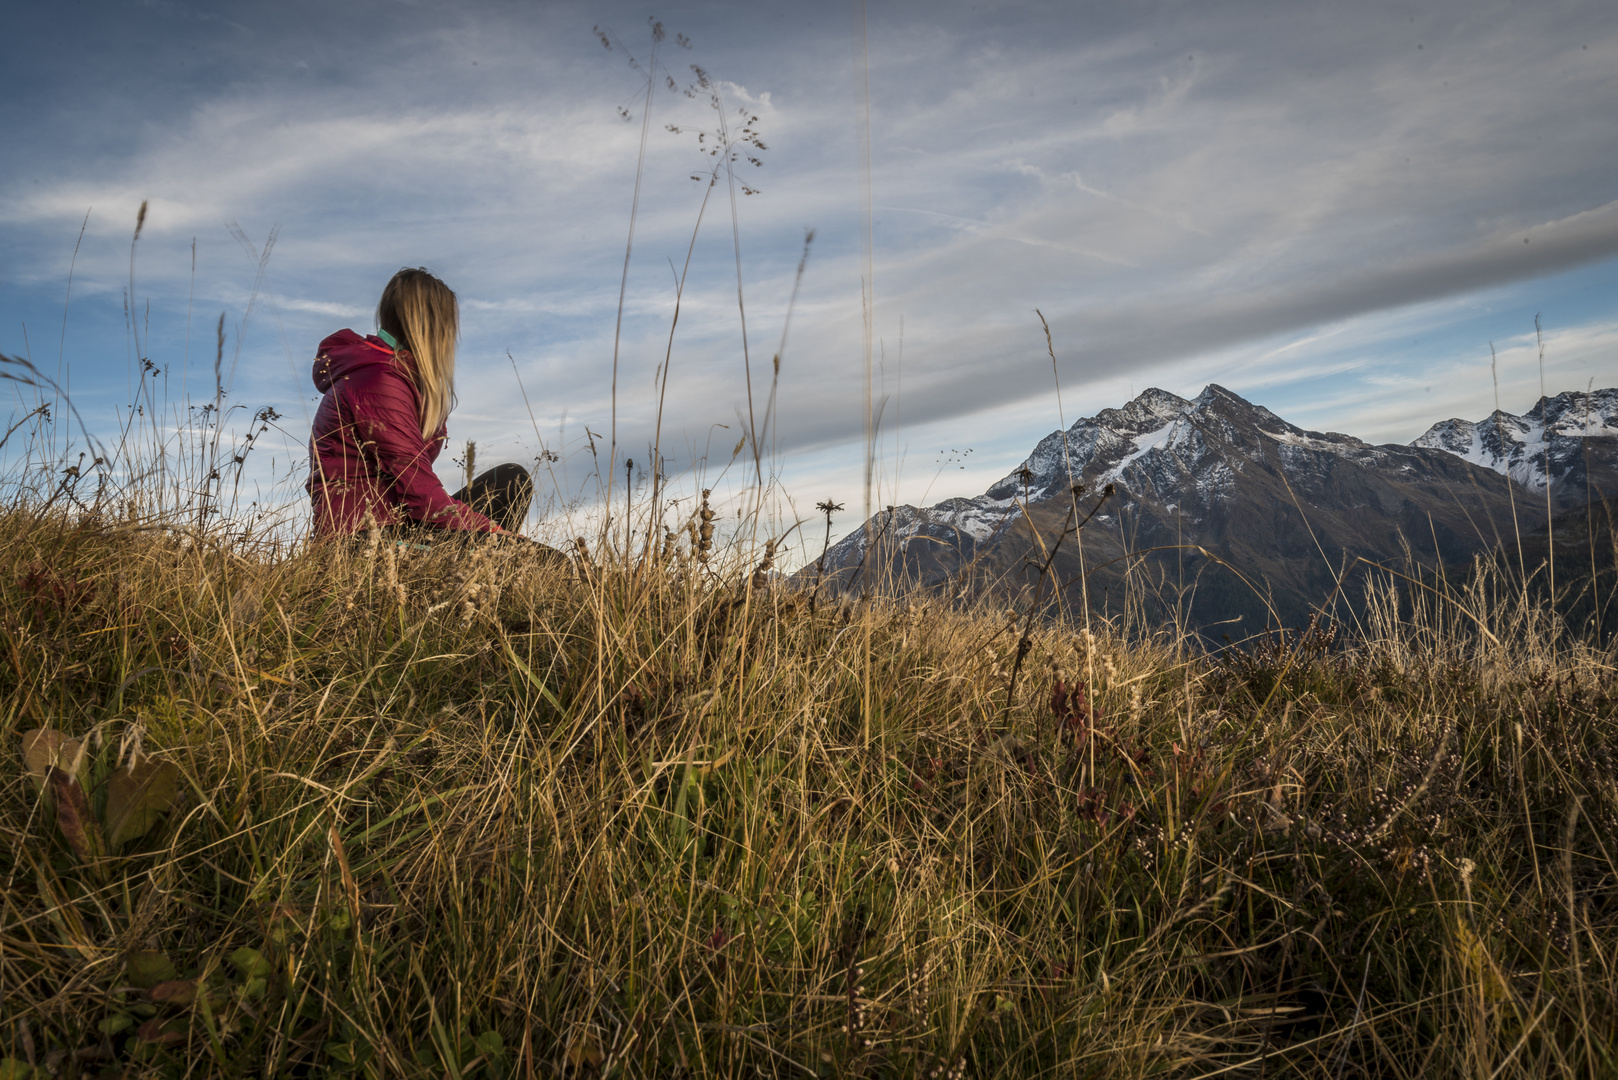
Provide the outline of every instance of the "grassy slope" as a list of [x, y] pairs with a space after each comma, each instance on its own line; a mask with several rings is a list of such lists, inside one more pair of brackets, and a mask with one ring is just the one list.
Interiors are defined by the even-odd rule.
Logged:
[[[1530, 612], [1450, 606], [1400, 623], [1385, 617], [1349, 651], [1309, 639], [1209, 663], [1170, 641], [1053, 624], [1035, 633], [1012, 707], [1005, 704], [1018, 631], [997, 611], [951, 612], [925, 602], [829, 607], [686, 566], [547, 571], [505, 551], [456, 557], [318, 550], [275, 561], [186, 534], [16, 512], [0, 517], [0, 637], [5, 708], [0, 743], [0, 1056], [68, 1075], [280, 1075], [356, 1066], [369, 1075], [922, 1076], [1375, 1074], [1380, 1076], [1611, 1075], [1618, 1067], [1618, 804], [1613, 655], [1549, 652]], [[149, 834], [90, 864], [72, 851], [22, 764], [20, 735], [46, 725], [89, 740], [86, 786], [97, 807], [112, 769], [135, 752], [174, 762], [181, 774], [179, 801]], [[1096, 712], [1052, 699], [1056, 676], [1088, 686]]]

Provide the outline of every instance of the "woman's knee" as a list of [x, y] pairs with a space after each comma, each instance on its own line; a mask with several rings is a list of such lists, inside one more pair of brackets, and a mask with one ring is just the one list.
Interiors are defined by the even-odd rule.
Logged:
[[527, 493], [531, 493], [533, 489], [532, 477], [527, 469], [517, 463], [504, 463], [488, 470], [477, 477], [473, 482], [474, 486], [492, 487]]

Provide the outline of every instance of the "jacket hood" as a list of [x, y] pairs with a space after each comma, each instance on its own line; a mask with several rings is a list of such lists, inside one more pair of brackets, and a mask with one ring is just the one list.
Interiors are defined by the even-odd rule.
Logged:
[[312, 375], [315, 386], [323, 394], [327, 393], [335, 382], [349, 376], [362, 367], [373, 365], [393, 366], [396, 354], [378, 336], [363, 337], [351, 329], [343, 329], [321, 341], [313, 366]]

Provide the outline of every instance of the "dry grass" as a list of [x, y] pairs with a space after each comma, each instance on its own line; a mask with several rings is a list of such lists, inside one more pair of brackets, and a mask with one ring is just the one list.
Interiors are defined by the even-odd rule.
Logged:
[[[1106, 625], [1034, 624], [1017, 701], [1004, 700], [1023, 625], [1002, 611], [952, 610], [928, 600], [809, 603], [753, 573], [758, 555], [732, 550], [635, 564], [608, 550], [560, 569], [508, 547], [421, 554], [378, 544], [270, 556], [242, 540], [67, 510], [18, 496], [0, 520], [0, 618], [6, 710], [0, 741], [0, 1075], [135, 1075], [707, 1076], [1611, 1076], [1618, 1067], [1618, 803], [1613, 654], [1553, 646], [1534, 614], [1476, 596], [1396, 615], [1391, 596], [1363, 641], [1311, 634], [1209, 659], [1186, 642]], [[48, 726], [85, 741], [89, 810], [102, 814], [107, 775], [142, 754], [178, 766], [179, 799], [145, 836], [86, 861], [57, 826], [63, 797], [41, 794], [23, 766], [21, 735]]]

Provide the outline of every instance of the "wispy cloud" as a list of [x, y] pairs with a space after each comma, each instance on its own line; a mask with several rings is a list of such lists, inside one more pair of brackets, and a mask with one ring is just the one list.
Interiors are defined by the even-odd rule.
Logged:
[[[894, 407], [917, 432], [1037, 417], [1053, 377], [1034, 307], [1051, 319], [1064, 390], [1077, 400], [1211, 378], [1307, 405], [1304, 379], [1331, 380], [1338, 418], [1319, 422], [1379, 438], [1441, 413], [1475, 414], [1476, 387], [1456, 380], [1497, 332], [1465, 298], [1530, 296], [1536, 282], [1618, 257], [1609, 125], [1618, 105], [1618, 23], [1607, 4], [1446, 2], [1424, 8], [1234, 4], [1165, 12], [1126, 4], [892, 5], [873, 8], [870, 26], [877, 338]], [[339, 6], [183, 8], [101, 6], [90, 23], [42, 8], [18, 16], [36, 49], [0, 77], [12, 109], [0, 122], [14, 164], [0, 184], [4, 330], [60, 322], [67, 267], [85, 208], [95, 208], [76, 264], [66, 352], [86, 381], [98, 370], [109, 393], [125, 382], [122, 311], [135, 206], [151, 201], [136, 260], [136, 303], [151, 299], [154, 342], [180, 351], [225, 308], [236, 327], [258, 278], [223, 226], [235, 220], [259, 243], [279, 224], [263, 308], [247, 331], [239, 394], [308, 405], [307, 353], [342, 321], [366, 326], [381, 282], [401, 265], [430, 265], [461, 292], [466, 317], [458, 418], [496, 454], [532, 452], [535, 434], [580, 448], [583, 425], [603, 426], [612, 403], [607, 371], [640, 132], [638, 75], [589, 36], [592, 23], [612, 23], [633, 48], [645, 15], [626, 6], [389, 5], [368, 1]], [[849, 476], [864, 426], [858, 156], [847, 19], [784, 3], [735, 14], [703, 6], [663, 16], [697, 48], [664, 47], [668, 75], [683, 87], [696, 61], [715, 74], [728, 107], [757, 115], [770, 148], [736, 211], [757, 390], [785, 311], [805, 226], [818, 230], [780, 377], [779, 447], [833, 476]], [[625, 315], [618, 405], [621, 446], [650, 440], [657, 370], [669, 348], [675, 282], [704, 192], [702, 149], [662, 126], [712, 127], [703, 99], [658, 91]], [[721, 189], [703, 221], [672, 350], [665, 440], [679, 468], [744, 401], [731, 210]], [[1618, 311], [1584, 307], [1579, 328], [1558, 327], [1557, 356], [1596, 357]], [[1442, 324], [1446, 334], [1412, 350], [1401, 335]], [[1551, 365], [1552, 378], [1587, 378], [1572, 360]]]

